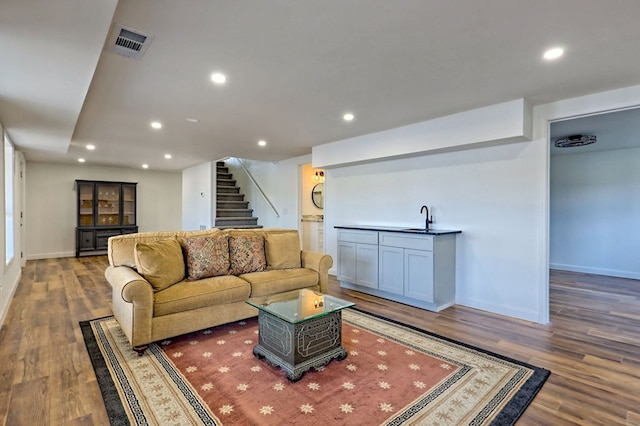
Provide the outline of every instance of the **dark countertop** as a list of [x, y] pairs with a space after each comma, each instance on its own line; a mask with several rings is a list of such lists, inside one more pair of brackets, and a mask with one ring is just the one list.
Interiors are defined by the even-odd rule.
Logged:
[[409, 234], [436, 235], [454, 234], [461, 233], [461, 230], [454, 230], [432, 229], [427, 230], [419, 228], [401, 227], [385, 226], [363, 225], [348, 225], [344, 226], [334, 226], [334, 228], [339, 229], [364, 230], [372, 231], [391, 232], [395, 232]]

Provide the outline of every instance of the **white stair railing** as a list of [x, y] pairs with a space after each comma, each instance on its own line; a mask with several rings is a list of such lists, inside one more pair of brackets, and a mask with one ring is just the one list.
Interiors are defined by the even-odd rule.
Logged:
[[244, 172], [245, 172], [249, 179], [257, 189], [259, 192], [278, 218], [281, 216], [269, 198], [266, 194], [253, 176], [250, 172], [245, 166], [241, 158], [233, 158]]

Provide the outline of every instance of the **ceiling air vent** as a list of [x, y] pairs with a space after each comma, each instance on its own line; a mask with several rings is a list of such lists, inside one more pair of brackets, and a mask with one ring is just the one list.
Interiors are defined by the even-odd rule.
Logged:
[[124, 27], [118, 24], [115, 24], [107, 45], [107, 50], [124, 56], [136, 59], [141, 59], [154, 37], [133, 29]]

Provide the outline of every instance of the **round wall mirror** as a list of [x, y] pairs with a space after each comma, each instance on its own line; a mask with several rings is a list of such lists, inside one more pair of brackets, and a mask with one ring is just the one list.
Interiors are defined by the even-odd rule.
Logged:
[[312, 190], [312, 200], [314, 205], [318, 208], [323, 209], [324, 207], [324, 183], [319, 183], [314, 186]]

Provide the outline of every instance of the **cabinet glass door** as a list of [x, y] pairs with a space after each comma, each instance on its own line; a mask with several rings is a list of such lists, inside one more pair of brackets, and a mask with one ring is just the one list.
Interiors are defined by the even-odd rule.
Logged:
[[136, 187], [132, 185], [123, 185], [123, 221], [122, 225], [132, 225], [136, 224]]
[[79, 214], [79, 226], [93, 226], [94, 220], [94, 186], [91, 184], [84, 184], [78, 183], [79, 204], [78, 208]]
[[120, 224], [120, 187], [117, 185], [97, 185], [97, 192], [98, 203], [97, 208], [97, 216], [98, 220], [96, 223], [97, 226], [112, 226]]

